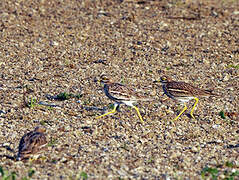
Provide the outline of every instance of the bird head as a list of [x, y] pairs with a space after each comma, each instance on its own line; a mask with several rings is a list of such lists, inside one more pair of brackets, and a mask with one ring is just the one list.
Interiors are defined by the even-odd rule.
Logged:
[[34, 130], [36, 132], [42, 133], [46, 132], [46, 129], [45, 128], [41, 126], [37, 126]]
[[96, 81], [100, 84], [105, 84], [110, 82], [111, 80], [110, 79], [107, 75], [103, 74], [104, 75], [101, 75], [99, 79]]
[[161, 77], [160, 78], [159, 80], [155, 80], [154, 83], [162, 83], [162, 84], [172, 81], [171, 78], [165, 75]]

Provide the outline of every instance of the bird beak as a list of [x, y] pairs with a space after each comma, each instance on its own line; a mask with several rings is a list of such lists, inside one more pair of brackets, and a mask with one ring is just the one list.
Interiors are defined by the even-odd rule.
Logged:
[[98, 83], [96, 84], [101, 85], [101, 80], [100, 80], [96, 78], [94, 79], [94, 83]]
[[101, 86], [102, 82], [101, 80], [97, 80], [98, 85]]
[[159, 83], [160, 81], [161, 80], [157, 80], [153, 81], [153, 83]]

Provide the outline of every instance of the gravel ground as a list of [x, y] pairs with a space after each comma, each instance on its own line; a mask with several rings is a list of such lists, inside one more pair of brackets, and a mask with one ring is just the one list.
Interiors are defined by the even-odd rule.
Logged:
[[[100, 1], [85, 0], [81, 1], [61, 0], [56, 1], [36, 0], [0, 0], [0, 7], [0, 162], [0, 166], [9, 173], [15, 171], [19, 179], [27, 176], [29, 170], [36, 171], [31, 179], [79, 179], [88, 176], [88, 179], [202, 179], [201, 171], [204, 170], [206, 178], [210, 178], [213, 174], [221, 179], [228, 177], [239, 171], [239, 51], [239, 0], [212, 1], [142, 0], [108, 0]], [[162, 95], [162, 87], [154, 85], [153, 81], [165, 74], [176, 80], [188, 82], [205, 89], [212, 89], [222, 97], [201, 98], [195, 112], [196, 120], [188, 117], [189, 110], [176, 122], [172, 121], [183, 108], [180, 104]], [[99, 84], [94, 81], [102, 74], [107, 74], [115, 81], [119, 81], [137, 89], [140, 93], [156, 99], [150, 102], [139, 102], [138, 106], [146, 123], [142, 125], [134, 110], [126, 106], [121, 106], [120, 112], [98, 119], [94, 117], [109, 110], [112, 102], [105, 97]], [[42, 124], [47, 130], [49, 144], [47, 150], [43, 151], [38, 160], [24, 162], [14, 160], [21, 136]], [[65, 92], [80, 96], [63, 101], [55, 100], [55, 96]], [[34, 99], [32, 107], [25, 105], [30, 99]], [[226, 117], [218, 115], [222, 110]], [[37, 105], [33, 104], [47, 104], [55, 106]], [[234, 179], [239, 179], [239, 175], [235, 175]], [[188, 106], [192, 107], [193, 101]]]

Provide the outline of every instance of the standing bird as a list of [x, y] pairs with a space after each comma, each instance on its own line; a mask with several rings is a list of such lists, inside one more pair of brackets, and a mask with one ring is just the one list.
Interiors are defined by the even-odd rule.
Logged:
[[28, 159], [32, 156], [39, 153], [47, 144], [47, 139], [45, 133], [44, 135], [45, 130], [46, 129], [41, 127], [37, 127], [34, 129], [35, 130], [25, 134], [21, 139], [19, 144], [18, 151], [17, 160], [24, 160]]
[[140, 96], [132, 89], [124, 85], [119, 83], [115, 83], [110, 80], [107, 76], [103, 75], [100, 78], [99, 82], [103, 84], [104, 84], [104, 90], [105, 94], [107, 97], [115, 102], [113, 110], [109, 112], [97, 117], [98, 118], [100, 118], [110, 114], [116, 112], [116, 110], [120, 105], [121, 104], [125, 104], [135, 109], [139, 117], [142, 124], [144, 123], [143, 119], [137, 107], [132, 104], [136, 103], [138, 101], [147, 101], [151, 100], [141, 96]]
[[186, 103], [187, 102], [193, 99], [196, 101], [194, 104], [192, 109], [190, 113], [191, 117], [195, 119], [193, 112], [199, 100], [198, 97], [219, 96], [216, 94], [212, 93], [212, 91], [210, 90], [205, 90], [195, 87], [192, 85], [188, 83], [182, 82], [173, 81], [172, 79], [166, 76], [162, 76], [160, 79], [160, 80], [154, 82], [161, 82], [164, 93], [165, 94], [169, 97], [175, 100], [181, 102], [179, 103], [184, 103], [184, 108], [174, 120], [177, 120], [184, 112], [187, 108]]

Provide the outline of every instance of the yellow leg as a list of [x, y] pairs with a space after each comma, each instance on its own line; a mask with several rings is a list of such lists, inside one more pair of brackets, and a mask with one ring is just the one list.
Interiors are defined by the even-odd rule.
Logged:
[[142, 117], [140, 113], [138, 108], [135, 106], [132, 107], [136, 110], [136, 111], [139, 117], [142, 124], [144, 124], [143, 118]]
[[178, 119], [186, 110], [187, 109], [186, 102], [184, 105], [184, 108], [180, 113], [174, 120], [174, 121]]
[[196, 98], [194, 98], [196, 102], [195, 103], [190, 113], [191, 116], [194, 120], [195, 118], [193, 114], [193, 112], [199, 100], [199, 99], [195, 97]]
[[114, 104], [114, 109], [113, 110], [109, 112], [104, 114], [97, 117], [96, 118], [96, 119], [106, 116], [115, 112], [116, 112], [116, 107], [117, 109], [118, 104]]

